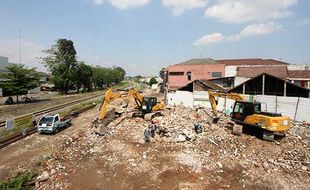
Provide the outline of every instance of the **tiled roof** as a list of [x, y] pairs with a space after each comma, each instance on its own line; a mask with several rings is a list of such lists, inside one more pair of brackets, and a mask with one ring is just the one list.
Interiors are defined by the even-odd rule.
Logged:
[[231, 59], [215, 60], [219, 63], [224, 64], [227, 66], [231, 66], [246, 65], [286, 65], [290, 64], [282, 61], [271, 59], [266, 59], [254, 58], [250, 58], [248, 59]]
[[285, 66], [267, 66], [263, 67], [238, 67], [237, 70], [237, 76], [251, 78], [263, 73], [265, 73], [284, 79], [286, 79], [288, 75], [287, 67]]
[[296, 70], [292, 71], [288, 71], [288, 77], [291, 78], [310, 78], [310, 70]]
[[175, 64], [178, 65], [194, 65], [209, 64], [219, 64], [216, 61], [210, 58], [204, 58], [202, 59], [191, 59], [187, 61], [181, 63]]

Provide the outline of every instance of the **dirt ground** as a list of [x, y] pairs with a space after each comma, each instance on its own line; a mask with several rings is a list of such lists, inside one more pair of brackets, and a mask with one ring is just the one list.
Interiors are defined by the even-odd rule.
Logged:
[[80, 129], [86, 125], [83, 124], [88, 123], [90, 115], [92, 118], [97, 110], [93, 109], [80, 115], [79, 117], [72, 120], [72, 125], [68, 128], [61, 131], [57, 134], [51, 135], [46, 134], [40, 135], [36, 133], [6, 147], [0, 150], [0, 178], [5, 179], [12, 172], [20, 167], [22, 168], [30, 164], [35, 164], [45, 158], [45, 156], [51, 155], [53, 152], [57, 151], [57, 147], [61, 146], [75, 131], [82, 130], [84, 129]]
[[4, 97], [0, 98], [0, 121], [2, 121], [6, 120], [6, 119], [14, 116], [21, 115], [29, 113], [50, 107], [65, 103], [83, 98], [97, 94], [103, 93], [98, 91], [94, 92], [82, 94], [60, 95], [57, 94], [59, 93], [44, 93], [44, 92], [37, 94], [28, 95], [28, 97], [32, 97], [36, 99], [38, 101], [31, 103], [23, 103], [20, 96], [20, 98], [21, 102], [17, 104], [11, 105], [3, 105], [6, 99], [6, 97]]
[[[90, 110], [82, 114], [77, 118], [73, 120], [73, 125], [56, 135], [41, 135], [35, 134], [21, 141], [0, 150], [0, 178], [3, 179], [19, 171], [35, 170], [43, 173], [48, 172], [48, 180], [36, 185], [38, 189], [70, 189], [75, 190], [96, 189], [288, 189], [310, 189], [310, 157], [309, 152], [310, 128], [295, 124], [285, 138], [279, 138], [274, 143], [261, 140], [259, 135], [250, 133], [239, 136], [232, 135], [230, 128], [226, 124], [225, 118], [221, 120], [219, 125], [207, 125], [205, 112], [180, 106], [178, 107], [169, 107], [163, 112], [164, 116], [156, 118], [153, 122], [157, 125], [165, 128], [166, 134], [156, 135], [152, 138], [150, 143], [145, 143], [144, 130], [152, 124], [140, 118], [129, 119], [119, 118], [114, 124], [109, 127], [105, 136], [99, 136], [95, 134], [91, 123], [97, 113], [97, 109]], [[202, 124], [204, 129], [204, 133], [196, 134], [193, 129], [193, 121]], [[186, 136], [186, 139], [180, 138]]]

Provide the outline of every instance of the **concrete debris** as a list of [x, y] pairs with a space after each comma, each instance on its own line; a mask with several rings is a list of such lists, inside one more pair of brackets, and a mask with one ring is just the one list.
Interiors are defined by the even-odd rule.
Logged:
[[177, 137], [176, 142], [183, 142], [187, 141], [187, 136], [184, 134], [179, 134]]
[[[259, 135], [249, 134], [238, 136], [231, 134], [232, 128], [230, 119], [223, 115], [217, 125], [209, 125], [206, 121], [207, 116], [212, 114], [200, 108], [188, 108], [181, 106], [168, 106], [161, 116], [155, 118], [150, 123], [140, 118], [127, 118], [113, 124], [108, 130], [103, 137], [94, 134], [91, 127], [86, 127], [70, 136], [60, 149], [42, 161], [45, 173], [40, 176], [51, 179], [40, 185], [39, 189], [65, 189], [69, 187], [74, 190], [74, 182], [70, 181], [74, 175], [77, 179], [81, 176], [94, 175], [88, 171], [95, 168], [95, 174], [101, 176], [99, 183], [104, 179], [104, 183], [115, 185], [114, 180], [124, 180], [128, 183], [133, 183], [134, 179], [141, 178], [136, 184], [141, 185], [141, 180], [149, 182], [143, 186], [147, 189], [162, 187], [162, 183], [171, 184], [177, 183], [178, 186], [167, 186], [167, 189], [177, 189], [182, 182], [182, 188], [186, 182], [195, 182], [195, 188], [198, 184], [199, 189], [241, 189], [305, 189], [310, 182], [310, 162], [309, 147], [310, 139], [309, 128], [292, 123], [292, 128], [284, 138], [280, 138], [273, 142], [267, 142], [260, 139]], [[141, 186], [116, 186], [120, 188], [128, 187], [129, 189], [142, 187]], [[180, 179], [189, 181], [179, 182]], [[85, 171], [84, 175], [78, 173]]]
[[194, 123], [195, 132], [198, 134], [202, 133], [203, 132], [203, 128], [202, 124], [198, 123]]

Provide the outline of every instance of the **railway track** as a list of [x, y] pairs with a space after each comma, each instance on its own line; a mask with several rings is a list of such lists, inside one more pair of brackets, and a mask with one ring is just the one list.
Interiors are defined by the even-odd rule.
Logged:
[[[96, 95], [88, 97], [81, 99], [75, 100], [67, 103], [52, 107], [44, 109], [34, 112], [33, 113], [33, 114], [35, 117], [43, 115], [49, 113], [53, 111], [59, 110], [64, 108], [70, 106], [84, 102], [88, 100], [90, 100], [100, 96], [102, 96], [102, 94], [97, 94], [99, 95]], [[0, 121], [0, 128], [5, 127], [5, 125], [6, 121]]]
[[30, 135], [36, 132], [37, 132], [36, 127], [31, 127], [33, 128], [28, 128], [27, 131], [19, 132], [14, 134], [2, 141], [0, 141], [0, 149], [1, 149], [9, 145], [9, 144], [13, 143]]
[[[1, 149], [9, 145], [10, 144], [22, 139], [32, 134], [37, 132], [37, 130], [35, 126], [32, 127], [28, 128], [27, 128], [23, 131], [17, 132], [4, 139], [0, 140], [0, 149]], [[34, 116], [40, 116], [44, 114], [45, 114], [71, 106], [79, 104], [95, 98], [103, 95], [95, 95], [89, 97], [73, 101], [57, 106], [51, 108], [47, 108], [33, 113]], [[91, 105], [84, 108], [82, 109], [77, 112], [74, 113], [75, 116], [90, 109], [94, 107], [96, 105]], [[0, 126], [1, 127], [5, 127], [5, 121], [1, 121]]]

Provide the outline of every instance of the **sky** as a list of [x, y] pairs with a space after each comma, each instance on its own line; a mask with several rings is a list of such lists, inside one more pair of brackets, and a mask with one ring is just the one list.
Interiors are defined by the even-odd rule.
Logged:
[[40, 63], [39, 57], [45, 56], [41, 51], [50, 48], [59, 38], [65, 38], [73, 41], [78, 55], [78, 59], [92, 65], [98, 65], [107, 67], [120, 66], [124, 68], [129, 76], [140, 75], [158, 75], [160, 69], [169, 65], [178, 63], [189, 59], [196, 58], [230, 59], [235, 58], [267, 58], [278, 59], [295, 64], [310, 64], [310, 0], [305, 0], [168, 0], [0, 0], [0, 56], [8, 56], [10, 62], [19, 62], [19, 28], [21, 28], [21, 35], [22, 63], [30, 67], [36, 67], [44, 72], [46, 68]]

